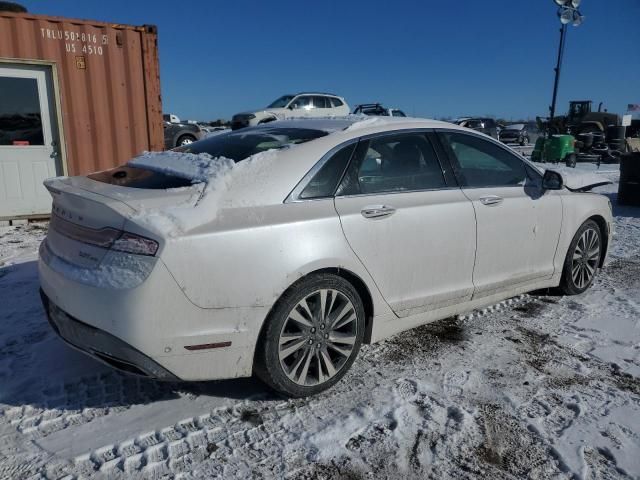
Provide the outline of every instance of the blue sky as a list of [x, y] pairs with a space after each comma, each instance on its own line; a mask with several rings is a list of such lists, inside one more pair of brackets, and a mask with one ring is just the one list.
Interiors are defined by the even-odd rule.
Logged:
[[[181, 118], [208, 119], [227, 118], [239, 111], [263, 107], [281, 94], [307, 90], [330, 91], [344, 96], [351, 105], [375, 100], [404, 110], [410, 115], [430, 117], [469, 115], [490, 115], [508, 118], [545, 115], [550, 103], [560, 25], [553, 0], [412, 0], [376, 1], [236, 0], [232, 1], [120, 0], [20, 0], [31, 12], [130, 24], [157, 24], [159, 31], [161, 78], [164, 111], [178, 114]], [[623, 113], [628, 103], [640, 103], [640, 0], [584, 0], [581, 9], [587, 20], [578, 28], [570, 27], [564, 59], [557, 110], [564, 113], [569, 99], [590, 99], [604, 102], [609, 111]]]

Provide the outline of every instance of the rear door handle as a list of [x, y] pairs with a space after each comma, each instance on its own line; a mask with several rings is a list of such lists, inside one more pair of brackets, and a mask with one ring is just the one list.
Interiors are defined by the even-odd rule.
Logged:
[[502, 203], [504, 199], [502, 197], [494, 195], [490, 195], [488, 196], [482, 197], [478, 200], [484, 205], [490, 206], [494, 206]]
[[369, 206], [365, 206], [361, 211], [362, 216], [366, 218], [374, 219], [386, 217], [391, 215], [396, 212], [396, 209], [390, 206], [386, 205], [373, 205]]

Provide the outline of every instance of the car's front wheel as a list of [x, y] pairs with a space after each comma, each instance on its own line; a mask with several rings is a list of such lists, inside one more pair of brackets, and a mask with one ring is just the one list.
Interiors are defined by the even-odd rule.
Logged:
[[182, 135], [178, 140], [177, 142], [177, 146], [185, 146], [195, 142], [196, 140], [195, 136], [189, 135]]
[[266, 322], [257, 346], [254, 367], [255, 374], [276, 392], [293, 397], [302, 397], [318, 393], [330, 387], [339, 381], [354, 362], [363, 340], [365, 323], [363, 303], [355, 288], [342, 277], [322, 273], [304, 278], [287, 291], [277, 303]]
[[600, 262], [602, 247], [602, 233], [597, 223], [592, 220], [588, 220], [581, 225], [576, 233], [571, 243], [565, 259], [560, 286], [560, 290], [566, 295], [574, 295], [582, 293], [590, 287], [594, 280], [597, 269]]

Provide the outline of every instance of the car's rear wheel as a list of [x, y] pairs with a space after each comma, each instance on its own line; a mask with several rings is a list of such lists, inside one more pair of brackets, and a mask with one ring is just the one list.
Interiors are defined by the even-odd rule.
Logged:
[[342, 378], [354, 361], [362, 343], [364, 332], [364, 306], [355, 288], [343, 278], [332, 274], [314, 274], [303, 279], [287, 291], [277, 303], [266, 322], [257, 347], [254, 368], [256, 375], [275, 391], [291, 397], [302, 397], [318, 393], [332, 386]]
[[582, 293], [590, 287], [594, 280], [597, 269], [600, 261], [602, 248], [602, 233], [597, 223], [592, 220], [587, 220], [577, 231], [571, 243], [565, 259], [563, 271], [560, 286], [561, 291], [566, 295], [574, 295]]

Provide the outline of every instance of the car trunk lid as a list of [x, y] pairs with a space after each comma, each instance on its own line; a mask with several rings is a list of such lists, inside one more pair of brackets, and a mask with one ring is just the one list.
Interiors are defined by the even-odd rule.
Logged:
[[199, 196], [200, 189], [196, 186], [169, 189], [151, 188], [134, 188], [106, 183], [87, 177], [59, 177], [45, 181], [45, 186], [49, 191], [53, 199], [51, 224], [47, 239], [47, 245], [52, 253], [69, 263], [85, 268], [97, 268], [113, 244], [123, 235], [126, 222], [147, 208], [161, 208], [187, 202]]

